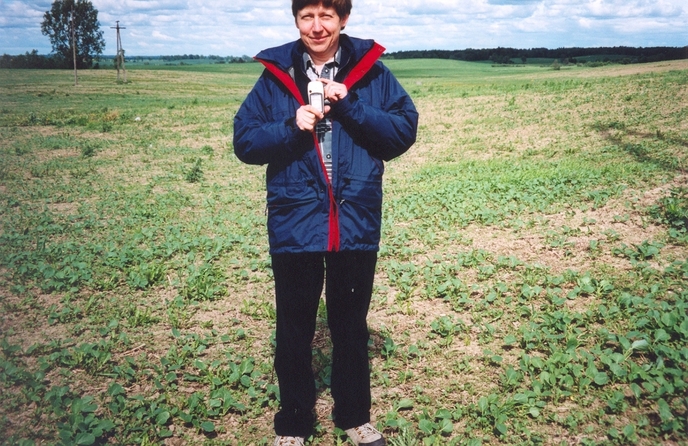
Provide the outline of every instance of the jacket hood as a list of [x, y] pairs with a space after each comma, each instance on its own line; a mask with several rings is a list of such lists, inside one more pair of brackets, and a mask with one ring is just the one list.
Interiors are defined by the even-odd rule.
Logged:
[[[277, 66], [286, 72], [290, 67], [294, 66], [295, 62], [301, 60], [301, 56], [306, 49], [300, 39], [278, 46], [262, 50], [253, 58], [255, 59], [270, 62]], [[370, 39], [361, 39], [349, 36], [345, 34], [340, 34], [340, 45], [343, 50], [343, 57], [342, 61], [345, 66], [350, 60], [357, 61], [361, 59], [375, 44], [374, 40]]]

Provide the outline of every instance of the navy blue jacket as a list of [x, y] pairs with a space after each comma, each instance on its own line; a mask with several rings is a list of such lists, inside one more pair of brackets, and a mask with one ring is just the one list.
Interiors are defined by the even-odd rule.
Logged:
[[341, 65], [335, 80], [350, 87], [347, 97], [333, 105], [330, 114], [333, 120], [333, 160], [332, 183], [327, 179], [313, 133], [300, 131], [294, 124], [295, 111], [307, 100], [306, 88], [308, 79], [304, 71], [302, 55], [305, 49], [300, 40], [260, 52], [255, 58], [267, 67], [234, 117], [234, 151], [239, 160], [251, 164], [267, 164], [268, 233], [271, 253], [323, 252], [341, 250], [378, 251], [381, 223], [383, 162], [401, 155], [415, 142], [418, 114], [411, 99], [388, 69], [377, 59], [384, 49], [371, 40], [363, 40], [340, 35], [342, 52]]

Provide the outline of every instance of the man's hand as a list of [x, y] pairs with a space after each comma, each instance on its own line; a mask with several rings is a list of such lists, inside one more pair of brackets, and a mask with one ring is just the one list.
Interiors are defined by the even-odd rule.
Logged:
[[[299, 108], [296, 113], [295, 123], [299, 130], [313, 132], [316, 125], [330, 110], [330, 106], [326, 104], [324, 113], [321, 113], [315, 108], [310, 105], [304, 105]], [[321, 78], [320, 80], [324, 85], [324, 90], [325, 98], [329, 103], [333, 104], [345, 98], [348, 93], [347, 87], [343, 84], [327, 79]]]
[[347, 96], [348, 92], [347, 87], [343, 84], [336, 82], [332, 80], [321, 78], [320, 81], [325, 84], [324, 90], [325, 98], [329, 100], [330, 103], [335, 103], [343, 99]]
[[303, 131], [313, 132], [317, 123], [324, 118], [324, 114], [317, 109], [312, 106], [307, 104], [302, 106], [297, 110], [295, 119], [295, 123], [298, 128]]

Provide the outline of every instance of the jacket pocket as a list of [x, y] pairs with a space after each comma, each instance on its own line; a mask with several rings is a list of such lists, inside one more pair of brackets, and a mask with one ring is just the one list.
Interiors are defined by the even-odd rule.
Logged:
[[382, 181], [349, 179], [344, 179], [344, 184], [339, 195], [339, 216], [341, 244], [352, 249], [371, 249], [379, 244], [382, 208]]
[[348, 177], [343, 179], [343, 186], [340, 195], [341, 196], [340, 203], [342, 205], [348, 202], [371, 209], [381, 209], [382, 203], [382, 180], [362, 180]]
[[324, 250], [327, 234], [327, 215], [322, 211], [318, 201], [314, 200], [309, 200], [285, 204], [268, 206], [268, 232], [271, 249], [273, 252], [286, 249], [291, 252], [296, 252], [308, 250]]
[[323, 240], [326, 236], [326, 214], [323, 210], [321, 195], [314, 182], [306, 181], [287, 184], [270, 184], [268, 188], [267, 210], [268, 214], [268, 230], [271, 248], [275, 250], [286, 248], [293, 250], [302, 250], [310, 247], [324, 245]]

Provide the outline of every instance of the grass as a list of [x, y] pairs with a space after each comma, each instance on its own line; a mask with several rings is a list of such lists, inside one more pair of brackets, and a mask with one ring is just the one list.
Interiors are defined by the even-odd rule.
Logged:
[[[453, 61], [388, 60], [388, 64], [413, 97], [421, 114], [418, 142], [406, 155], [387, 164], [383, 238], [370, 318], [374, 424], [387, 433], [390, 445], [501, 444], [685, 444], [687, 440], [688, 324], [688, 217], [686, 99], [687, 61], [592, 68], [535, 66], [504, 67]], [[4, 399], [0, 412], [1, 444], [191, 444], [226, 445], [272, 444], [272, 418], [280, 398], [272, 366], [275, 315], [265, 225], [263, 168], [241, 164], [232, 153], [232, 117], [262, 69], [256, 64], [135, 68], [128, 73], [128, 84], [118, 84], [113, 70], [82, 71], [77, 88], [69, 71], [0, 71], [0, 387]], [[330, 421], [329, 345], [323, 311], [313, 345], [320, 423], [311, 444], [344, 444]]]

